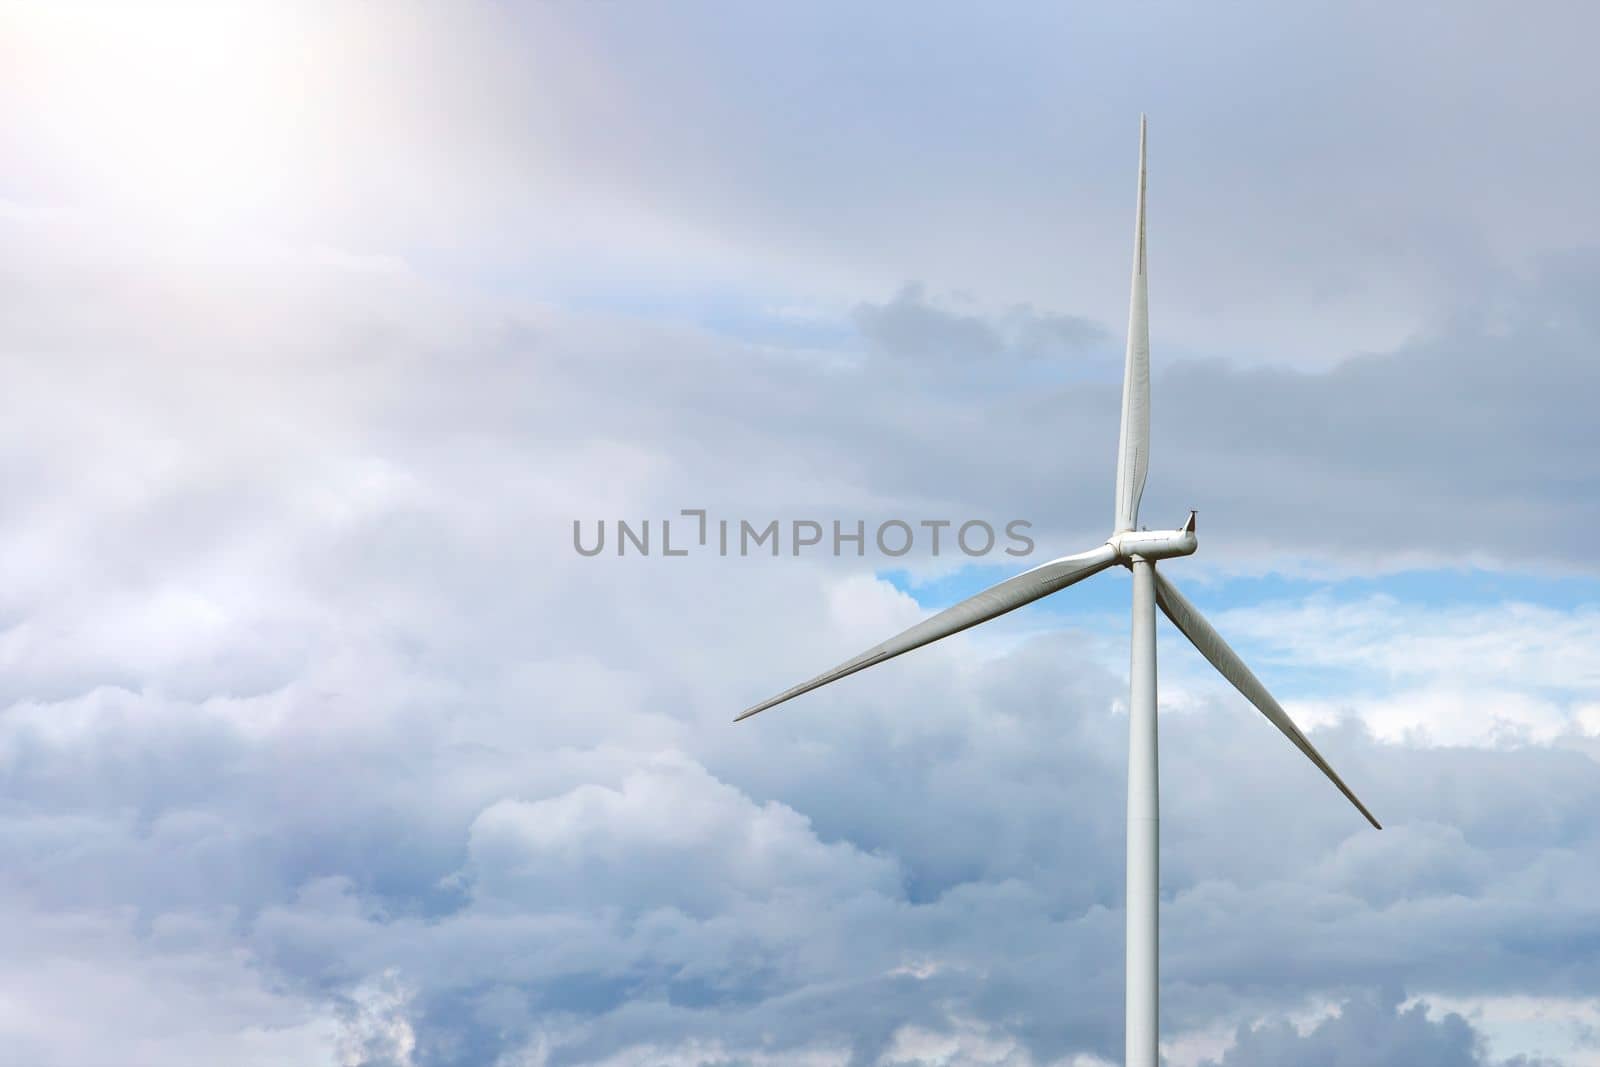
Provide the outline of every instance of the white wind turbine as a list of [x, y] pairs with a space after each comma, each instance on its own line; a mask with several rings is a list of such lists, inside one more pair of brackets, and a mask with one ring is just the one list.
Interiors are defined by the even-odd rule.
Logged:
[[1321, 770], [1375, 828], [1382, 828], [1240, 658], [1182, 594], [1156, 570], [1155, 561], [1192, 554], [1197, 548], [1194, 511], [1179, 530], [1153, 531], [1137, 529], [1138, 509], [1147, 474], [1149, 446], [1149, 351], [1145, 241], [1145, 123], [1142, 116], [1133, 271], [1117, 471], [1114, 529], [1104, 545], [1045, 563], [955, 605], [822, 674], [742, 712], [736, 722], [826, 684], [994, 618], [1063, 589], [1120, 562], [1133, 574], [1127, 822], [1125, 1060], [1126, 1067], [1156, 1067], [1158, 1060], [1158, 780], [1154, 611], [1157, 605], [1198, 650], [1250, 702]]

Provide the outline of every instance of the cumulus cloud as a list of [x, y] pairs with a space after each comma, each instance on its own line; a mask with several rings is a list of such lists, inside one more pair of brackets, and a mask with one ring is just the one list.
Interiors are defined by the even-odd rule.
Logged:
[[[1600, 733], [1592, 699], [1600, 676], [1593, 607], [1556, 608], [1512, 600], [1488, 605], [1441, 605], [1383, 595], [1348, 598], [1322, 592], [1309, 597], [1265, 602], [1216, 614], [1217, 623], [1260, 670], [1297, 682], [1295, 690], [1283, 690], [1298, 721], [1327, 725], [1354, 714], [1380, 739], [1412, 745], [1463, 745], [1505, 747], [1534, 743], [1588, 746]], [[1220, 692], [1223, 684], [1203, 670], [1183, 674], [1175, 692]], [[1175, 667], [1195, 666], [1187, 649], [1174, 640]], [[1204, 586], [1196, 586], [1201, 601], [1207, 596]]]
[[1239, 1028], [1235, 1044], [1218, 1061], [1207, 1061], [1207, 1067], [1261, 1067], [1286, 1063], [1305, 1064], [1314, 1067], [1381, 1067], [1424, 1064], [1437, 1067], [1551, 1067], [1554, 1061], [1517, 1055], [1505, 1060], [1486, 1055], [1481, 1037], [1460, 1014], [1448, 1013], [1433, 1019], [1425, 1003], [1404, 1007], [1402, 995], [1392, 990], [1347, 999], [1335, 1014], [1303, 1033], [1286, 1020]]
[[[730, 578], [726, 560], [578, 560], [565, 542], [572, 513], [740, 501], [757, 508], [887, 507], [925, 493], [976, 510], [1014, 490], [912, 416], [885, 417], [891, 386], [865, 369], [848, 385], [791, 353], [698, 331], [512, 306], [480, 320], [422, 282], [326, 268], [284, 308], [319, 308], [282, 325], [270, 354], [249, 347], [255, 320], [131, 332], [107, 354], [71, 320], [39, 319], [40, 336], [104, 379], [19, 374], [30, 400], [8, 426], [13, 456], [37, 447], [51, 474], [20, 477], [5, 519], [7, 709], [0, 738], [17, 875], [35, 913], [146, 920], [202, 915], [251, 980], [282, 989], [296, 1034], [354, 1062], [599, 1062], [678, 1057], [1045, 1061], [1118, 1055], [1120, 1037], [1122, 657], [1067, 632], [1004, 646], [961, 640], [910, 657], [765, 720], [732, 729], [725, 720], [753, 694], [857, 650], [916, 615], [915, 605], [850, 562], [761, 560]], [[1249, 709], [1199, 689], [1167, 724], [1166, 1012], [1172, 1033], [1263, 1014], [1320, 988], [1400, 981], [1462, 994], [1517, 990], [1576, 997], [1595, 980], [1587, 958], [1560, 949], [1587, 937], [1593, 762], [1552, 748], [1421, 750], [1381, 742], [1349, 723], [1316, 740], [1393, 828], [1376, 839]], [[112, 453], [51, 419], [71, 399], [118, 433]], [[1409, 636], [1434, 654], [1478, 640], [1471, 618]], [[1043, 431], [1044, 408], [1004, 421], [999, 404], [975, 416], [1020, 440]], [[1061, 386], [1068, 406], [1113, 408], [1107, 387]], [[918, 397], [953, 412], [961, 401], [936, 374]], [[1361, 619], [1326, 654], [1361, 659]], [[135, 307], [144, 282], [113, 274], [101, 280]], [[905, 457], [950, 461], [947, 483]], [[740, 414], [754, 395], [769, 396], [761, 420]]]
[[0, 933], [5, 959], [0, 978], [5, 994], [0, 1022], [9, 1061], [47, 1067], [79, 1067], [131, 1063], [202, 1067], [220, 1062], [262, 1067], [288, 1062], [333, 1067], [341, 1026], [336, 1011], [323, 1000], [294, 995], [259, 970], [223, 915], [174, 909], [140, 920], [129, 907], [93, 912], [78, 910], [61, 899], [33, 899], [9, 884], [0, 903], [7, 918]]

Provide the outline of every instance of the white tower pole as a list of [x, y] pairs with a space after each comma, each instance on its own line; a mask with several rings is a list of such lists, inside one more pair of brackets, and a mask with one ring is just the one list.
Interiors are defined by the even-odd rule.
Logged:
[[1137, 558], [1131, 564], [1133, 577], [1127, 808], [1125, 1067], [1158, 1067], [1158, 929], [1159, 835], [1154, 563]]

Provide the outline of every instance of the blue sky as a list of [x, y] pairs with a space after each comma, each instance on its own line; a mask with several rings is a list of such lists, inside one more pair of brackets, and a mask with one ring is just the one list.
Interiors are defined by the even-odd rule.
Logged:
[[1600, 527], [1600, 216], [1591, 209], [1599, 93], [1588, 8], [1408, 10], [931, 5], [148, 3], [79, 2], [0, 13], [0, 873], [0, 1060], [38, 1067], [117, 1065], [1091, 1067], [1120, 1062], [1128, 583], [1121, 570], [733, 727], [737, 711], [1011, 572], [1002, 556], [579, 557], [571, 523], [676, 516], [683, 507], [749, 520], [1027, 519], [1040, 561], [1100, 542], [1110, 510], [1139, 113], [1149, 113], [1153, 443], [1144, 522], [1199, 512], [1200, 552], [1167, 567], [1386, 825], [1377, 834], [1168, 628], [1162, 631], [1162, 1053], [1167, 1067], [1600, 1066], [1600, 585], [1588, 532]]

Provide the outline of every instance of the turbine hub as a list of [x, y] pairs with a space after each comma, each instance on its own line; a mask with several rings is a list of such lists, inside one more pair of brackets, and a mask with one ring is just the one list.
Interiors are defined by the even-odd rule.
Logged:
[[1118, 562], [1127, 564], [1137, 560], [1151, 561], [1189, 555], [1197, 550], [1196, 513], [1192, 511], [1180, 529], [1155, 531], [1143, 530], [1118, 531], [1109, 538], [1106, 543], [1116, 551]]

